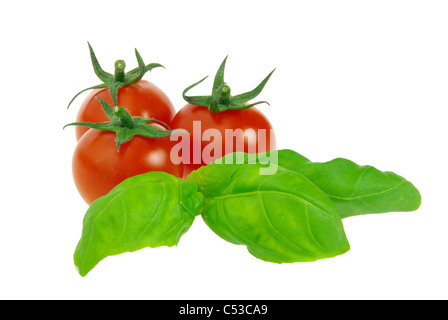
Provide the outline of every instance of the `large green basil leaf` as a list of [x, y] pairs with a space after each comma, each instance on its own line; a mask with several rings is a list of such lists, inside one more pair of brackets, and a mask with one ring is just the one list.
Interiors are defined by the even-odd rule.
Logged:
[[304, 175], [328, 195], [335, 205], [342, 218], [363, 214], [408, 211], [413, 211], [418, 209], [421, 203], [421, 195], [414, 185], [404, 178], [392, 172], [383, 172], [369, 165], [361, 166], [347, 159], [337, 158], [324, 163], [313, 162], [292, 150], [278, 150], [276, 155], [269, 153], [257, 155], [261, 157], [267, 157], [282, 167]]
[[197, 192], [197, 185], [163, 172], [149, 172], [144, 174], [129, 178], [117, 186], [108, 194], [96, 200], [90, 207], [84, 217], [82, 235], [74, 254], [74, 262], [80, 274], [84, 276], [100, 262], [105, 257], [138, 250], [146, 247], [173, 246], [177, 244], [180, 238], [191, 226], [203, 203], [203, 195]]
[[265, 165], [261, 164], [221, 164], [214, 162], [191, 173], [188, 177], [188, 181], [192, 181], [198, 184], [199, 190], [205, 197], [205, 203], [201, 214], [206, 224], [220, 237], [234, 244], [246, 245], [250, 253], [260, 259], [276, 263], [313, 261], [318, 259], [327, 258], [342, 254], [349, 250], [349, 244], [346, 237], [341, 220], [331, 200], [317, 187], [302, 175], [280, 167], [273, 175], [260, 175], [260, 169]]

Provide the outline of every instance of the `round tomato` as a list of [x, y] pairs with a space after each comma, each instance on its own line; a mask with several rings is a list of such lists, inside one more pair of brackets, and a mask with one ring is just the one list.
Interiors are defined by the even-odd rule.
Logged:
[[[169, 125], [175, 114], [175, 110], [173, 105], [167, 95], [159, 88], [151, 82], [145, 80], [141, 80], [135, 83], [127, 85], [120, 88], [117, 95], [119, 105], [127, 109], [131, 116], [138, 116], [157, 119]], [[81, 122], [104, 122], [108, 120], [97, 98], [101, 98], [111, 105], [114, 105], [109, 88], [104, 88], [100, 89], [94, 89], [87, 97], [84, 101], [78, 113], [76, 121]], [[76, 137], [78, 141], [89, 128], [80, 126], [76, 128]]]
[[118, 152], [115, 138], [116, 140], [116, 133], [94, 129], [89, 129], [82, 137], [79, 141], [74, 152], [72, 165], [74, 181], [79, 192], [86, 203], [90, 205], [96, 199], [106, 194], [118, 184], [128, 178], [133, 176], [151, 171], [163, 171], [178, 177], [182, 177], [183, 173], [183, 164], [174, 164], [170, 159], [170, 151], [175, 141], [170, 141], [170, 137], [158, 138], [148, 138], [139, 136], [135, 136], [127, 142], [121, 145]]
[[217, 113], [213, 113], [206, 107], [188, 103], [176, 114], [172, 122], [172, 127], [178, 129], [184, 129], [190, 133], [189, 137], [183, 137], [189, 140], [189, 158], [183, 158], [184, 166], [184, 179], [192, 171], [197, 169], [202, 166], [210, 163], [226, 154], [234, 152], [260, 153], [276, 149], [276, 141], [274, 132], [271, 124], [264, 114], [254, 107], [244, 110], [228, 110]]
[[[182, 150], [180, 157], [184, 165], [184, 179], [191, 172], [218, 159], [227, 154], [235, 152], [258, 153], [270, 151], [276, 148], [275, 136], [271, 122], [254, 106], [268, 102], [264, 101], [250, 103], [248, 102], [259, 95], [275, 70], [271, 71], [257, 87], [251, 91], [232, 96], [230, 87], [224, 80], [224, 73], [227, 57], [221, 63], [214, 79], [211, 96], [188, 96], [187, 92], [204, 81], [207, 77], [187, 87], [183, 92], [183, 97], [188, 103], [174, 116], [171, 126], [177, 129], [183, 129], [189, 132], [190, 136], [183, 136], [181, 143], [182, 147], [176, 149]], [[188, 148], [185, 155], [185, 144]], [[188, 144], [182, 141], [187, 140]]]

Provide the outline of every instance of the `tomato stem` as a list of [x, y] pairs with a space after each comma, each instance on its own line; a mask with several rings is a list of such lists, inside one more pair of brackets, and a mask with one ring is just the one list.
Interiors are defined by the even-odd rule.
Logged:
[[221, 96], [222, 98], [230, 96], [231, 89], [230, 88], [228, 85], [224, 85], [222, 89], [221, 90]]
[[126, 65], [124, 61], [122, 60], [117, 60], [115, 63], [115, 69], [114, 78], [116, 82], [124, 82], [125, 80], [125, 72], [124, 72]]
[[212, 101], [209, 107], [210, 111], [214, 113], [218, 113], [222, 111], [222, 106], [229, 106], [231, 102], [230, 99], [230, 95], [231, 91], [230, 87], [226, 84], [225, 83], [221, 85], [220, 85], [216, 91], [216, 93], [212, 100]]
[[114, 114], [118, 117], [120, 121], [123, 126], [132, 129], [134, 126], [134, 120], [133, 120], [131, 115], [127, 112], [126, 112], [124, 108], [117, 106], [114, 109]]

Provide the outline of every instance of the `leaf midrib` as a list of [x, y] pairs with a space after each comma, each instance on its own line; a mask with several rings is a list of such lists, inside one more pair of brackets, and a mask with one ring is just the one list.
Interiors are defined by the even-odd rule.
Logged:
[[312, 203], [302, 197], [299, 196], [294, 194], [291, 194], [284, 192], [273, 190], [255, 190], [257, 191], [253, 191], [235, 194], [222, 195], [222, 196], [209, 197], [209, 200], [216, 200], [229, 198], [234, 197], [253, 195], [272, 194], [276, 194], [288, 196], [295, 198], [301, 199], [303, 201], [313, 207], [327, 216], [331, 218], [331, 216], [326, 212]]
[[328, 197], [337, 199], [342, 200], [352, 200], [365, 198], [383, 194], [389, 192], [393, 191], [398, 188], [407, 183], [411, 183], [408, 181], [402, 181], [397, 185], [391, 188], [381, 191], [374, 193], [367, 194], [361, 195], [354, 197], [346, 197], [327, 194]]

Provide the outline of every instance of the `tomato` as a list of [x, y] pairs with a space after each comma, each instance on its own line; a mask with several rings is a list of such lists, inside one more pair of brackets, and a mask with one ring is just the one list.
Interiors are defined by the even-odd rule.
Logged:
[[74, 152], [72, 165], [74, 181], [79, 192], [86, 203], [90, 205], [96, 199], [106, 194], [119, 183], [130, 177], [150, 171], [163, 171], [174, 175], [178, 177], [182, 177], [183, 171], [183, 164], [173, 164], [170, 159], [170, 151], [175, 141], [170, 141], [170, 137], [158, 138], [150, 138], [138, 136], [134, 136], [131, 140], [121, 145], [118, 152], [115, 139], [117, 135], [113, 132], [89, 129], [82, 137], [79, 141]]
[[[129, 84], [119, 89], [117, 96], [119, 105], [127, 109], [132, 116], [138, 116], [157, 119], [169, 125], [175, 114], [175, 109], [168, 96], [158, 87], [149, 81], [141, 80], [133, 84]], [[98, 96], [110, 104], [114, 106], [109, 88], [93, 89], [82, 104], [77, 116], [77, 122], [104, 122], [109, 120], [103, 111], [100, 103], [97, 98]], [[89, 128], [80, 126], [76, 128], [76, 137], [78, 141]]]
[[[190, 133], [190, 137], [183, 137], [189, 140], [190, 151], [189, 152], [190, 156], [184, 164], [184, 178], [192, 171], [215, 160], [228, 153], [237, 152], [257, 153], [270, 151], [276, 149], [276, 143], [275, 136], [272, 125], [263, 113], [254, 107], [244, 110], [228, 110], [217, 113], [213, 113], [206, 107], [188, 103], [176, 114], [172, 122], [172, 128], [180, 129], [184, 129]], [[221, 140], [220, 153], [218, 148], [217, 152], [209, 152], [205, 148], [212, 143], [214, 138], [207, 137], [203, 134], [209, 129], [215, 129], [215, 131], [209, 131], [210, 134], [219, 133]], [[201, 154], [200, 161], [194, 156]], [[200, 133], [198, 131], [200, 123]]]
[[[172, 128], [185, 130], [189, 132], [190, 136], [182, 136], [179, 156], [184, 164], [184, 179], [190, 172], [210, 163], [229, 153], [237, 152], [258, 153], [270, 151], [276, 149], [276, 141], [272, 125], [263, 113], [253, 106], [268, 102], [264, 101], [250, 103], [248, 102], [259, 95], [275, 70], [271, 71], [256, 88], [244, 94], [232, 95], [230, 86], [224, 81], [224, 72], [227, 59], [226, 56], [215, 75], [211, 96], [190, 96], [186, 94], [189, 90], [203, 82], [207, 77], [187, 87], [183, 92], [183, 98], [188, 102], [175, 116], [171, 124]], [[185, 144], [188, 148], [185, 156]]]

